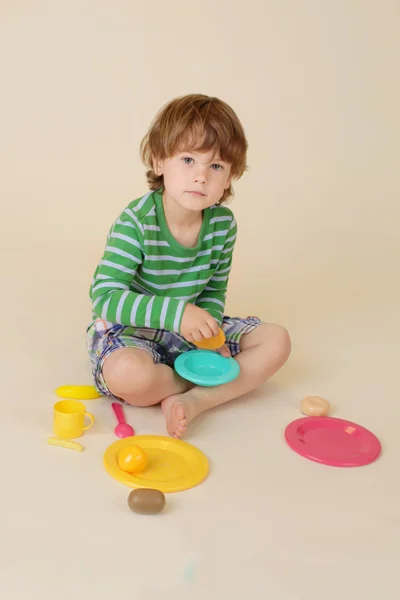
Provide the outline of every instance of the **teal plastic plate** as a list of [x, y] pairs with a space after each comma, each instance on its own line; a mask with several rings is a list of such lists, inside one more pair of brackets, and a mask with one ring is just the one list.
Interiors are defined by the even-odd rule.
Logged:
[[239, 364], [232, 358], [228, 358], [222, 357], [219, 353], [208, 350], [194, 350], [183, 353], [175, 360], [174, 367], [177, 373], [183, 378], [201, 386], [216, 386], [227, 383], [235, 379], [239, 375], [240, 369]]

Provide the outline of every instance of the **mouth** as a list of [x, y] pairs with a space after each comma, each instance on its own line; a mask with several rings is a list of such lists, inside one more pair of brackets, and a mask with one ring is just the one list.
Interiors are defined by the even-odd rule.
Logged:
[[199, 191], [194, 191], [190, 190], [186, 192], [192, 195], [199, 196], [203, 197], [207, 195]]

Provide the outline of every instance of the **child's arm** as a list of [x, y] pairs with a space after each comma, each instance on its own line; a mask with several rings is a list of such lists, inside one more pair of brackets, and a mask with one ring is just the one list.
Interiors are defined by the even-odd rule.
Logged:
[[215, 318], [220, 326], [223, 319], [225, 305], [226, 295], [231, 267], [234, 248], [237, 235], [237, 224], [234, 218], [229, 229], [216, 271], [206, 287], [195, 301], [196, 305], [205, 310]]
[[125, 210], [114, 224], [108, 235], [106, 247], [101, 260], [96, 270], [90, 291], [94, 313], [100, 318], [112, 323], [129, 326], [148, 327], [169, 330], [179, 332], [183, 313], [187, 302], [170, 297], [151, 296], [131, 291], [130, 287], [135, 277], [138, 266], [142, 263], [143, 255], [144, 234], [143, 227], [132, 211]]

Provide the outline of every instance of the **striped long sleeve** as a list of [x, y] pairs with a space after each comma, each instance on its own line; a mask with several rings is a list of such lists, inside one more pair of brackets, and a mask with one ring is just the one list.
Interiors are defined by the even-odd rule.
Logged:
[[233, 253], [237, 235], [237, 224], [234, 218], [232, 219], [221, 255], [215, 271], [208, 284], [196, 300], [196, 304], [211, 314], [215, 318], [220, 326], [223, 319], [224, 313], [227, 289], [232, 263]]
[[110, 324], [165, 329], [179, 333], [184, 310], [188, 301], [206, 310], [221, 324], [227, 287], [237, 229], [232, 212], [227, 207], [213, 206], [203, 210], [203, 220], [196, 246], [190, 247], [182, 246], [173, 236], [169, 229], [164, 210], [161, 191], [153, 191], [130, 203], [114, 223], [109, 232], [103, 254], [95, 271], [90, 290], [93, 318], [99, 318]]
[[133, 219], [128, 213], [123, 213], [110, 230], [105, 251], [96, 271], [91, 289], [91, 293], [93, 304], [93, 310], [96, 316], [108, 322], [129, 326], [148, 327], [169, 330], [179, 332], [184, 309], [186, 301], [166, 296], [159, 296], [140, 293], [131, 289], [132, 284], [143, 260], [143, 227], [137, 219]]

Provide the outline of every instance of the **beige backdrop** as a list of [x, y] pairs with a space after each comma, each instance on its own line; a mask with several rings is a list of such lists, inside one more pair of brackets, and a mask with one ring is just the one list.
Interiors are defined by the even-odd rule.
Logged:
[[[236, 197], [231, 206], [237, 215], [240, 231], [227, 308], [234, 314], [255, 314], [290, 325], [317, 315], [329, 319], [340, 310], [372, 305], [399, 304], [399, 161], [400, 157], [399, 10], [398, 2], [329, 1], [280, 1], [259, 3], [205, 2], [195, 7], [185, 2], [117, 2], [113, 4], [92, 2], [39, 2], [6, 2], [1, 9], [0, 51], [2, 70], [0, 157], [2, 166], [2, 249], [10, 254], [16, 280], [12, 289], [27, 302], [33, 293], [61, 333], [78, 344], [89, 312], [87, 289], [110, 223], [127, 203], [147, 190], [138, 152], [139, 142], [159, 106], [178, 95], [196, 91], [219, 96], [232, 105], [244, 123], [250, 144], [249, 170], [236, 186]], [[26, 250], [30, 259], [18, 261]], [[54, 281], [51, 291], [45, 289], [49, 281]]]
[[[397, 350], [400, 331], [399, 307], [400, 207], [400, 76], [400, 11], [398, 2], [290, 0], [240, 3], [207, 1], [196, 5], [179, 1], [97, 3], [89, 0], [20, 2], [2, 3], [0, 39], [1, 83], [1, 254], [4, 267], [0, 300], [6, 327], [11, 327], [3, 357], [12, 392], [24, 393], [24, 380], [40, 382], [40, 389], [51, 390], [64, 381], [91, 380], [84, 338], [91, 311], [88, 295], [92, 274], [103, 250], [106, 233], [113, 220], [130, 201], [146, 191], [144, 169], [139, 158], [139, 143], [156, 111], [172, 97], [194, 91], [217, 95], [231, 104], [243, 121], [249, 141], [249, 170], [236, 185], [236, 196], [231, 204], [240, 226], [226, 310], [235, 315], [255, 314], [288, 327], [294, 343], [290, 369], [281, 376], [289, 386], [303, 383], [308, 390], [310, 362], [333, 373], [357, 351], [353, 346], [360, 343], [373, 361], [380, 345]], [[384, 377], [398, 361], [393, 351], [378, 370]], [[334, 378], [341, 394], [345, 393], [343, 382]], [[21, 361], [26, 375], [20, 380]]]
[[[2, 447], [1, 493], [0, 596], [10, 600], [35, 597], [109, 600], [116, 595], [141, 600], [164, 598], [314, 600], [397, 598], [399, 477], [398, 472], [399, 441], [398, 428], [400, 201], [400, 3], [396, 0], [109, 0], [2, 0], [0, 6], [0, 161], [1, 351], [0, 436]], [[227, 305], [230, 314], [255, 314], [288, 327], [294, 344], [290, 362], [266, 388], [204, 416], [191, 425], [189, 440], [207, 453], [213, 463], [209, 479], [197, 489], [168, 499], [168, 512], [159, 519], [135, 518], [126, 507], [127, 489], [108, 479], [100, 463], [105, 447], [114, 440], [114, 419], [106, 399], [91, 403], [97, 424], [83, 439], [86, 451], [81, 454], [47, 446], [56, 386], [91, 381], [84, 331], [90, 318], [89, 286], [111, 222], [132, 199], [146, 192], [144, 169], [139, 160], [139, 143], [156, 111], [174, 96], [193, 92], [217, 95], [232, 105], [244, 123], [250, 145], [249, 170], [236, 185], [236, 197], [231, 205], [238, 218], [239, 234]], [[283, 442], [286, 423], [299, 417], [299, 400], [307, 393], [323, 395], [333, 403], [334, 415], [354, 420], [373, 430], [383, 442], [384, 454], [378, 462], [361, 470], [328, 469], [297, 457]], [[158, 407], [144, 410], [127, 408], [127, 417], [140, 433], [166, 433]]]

